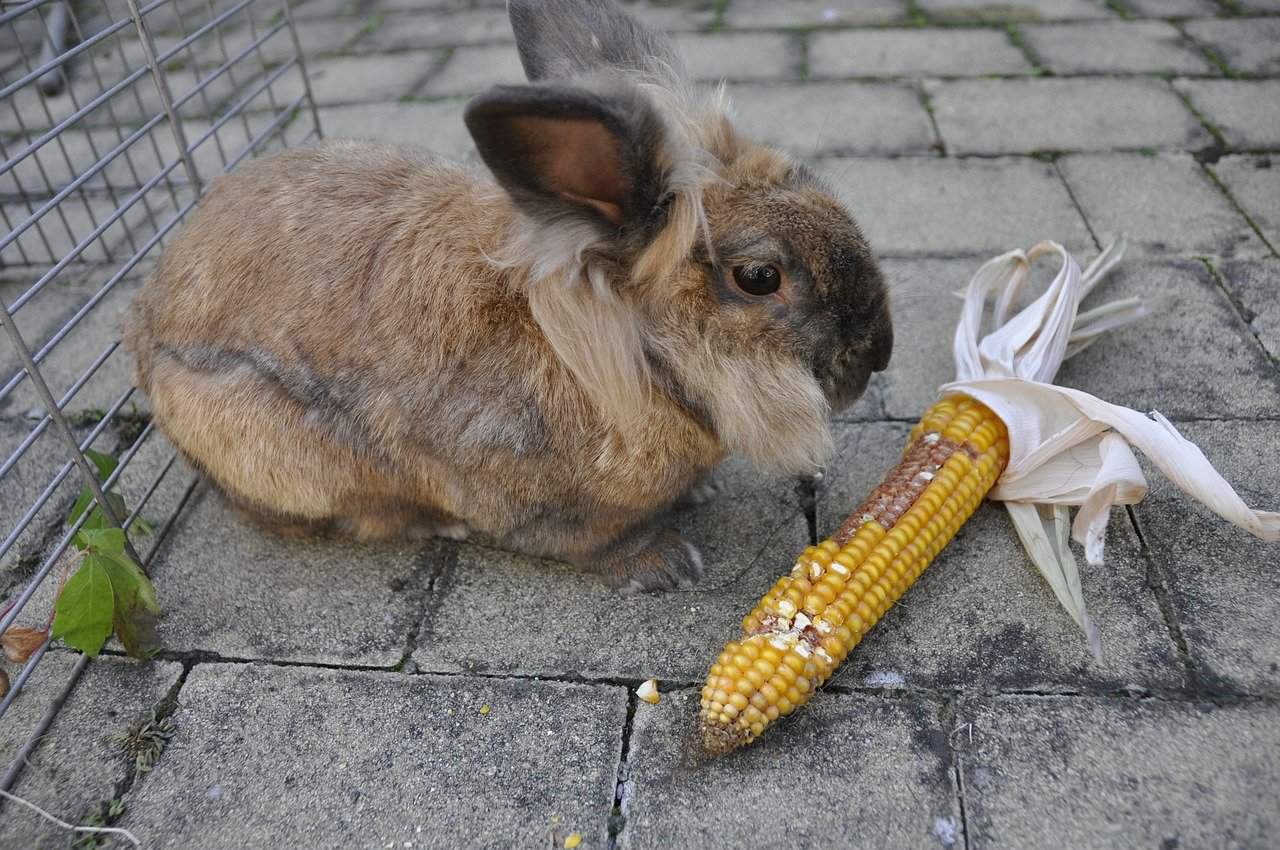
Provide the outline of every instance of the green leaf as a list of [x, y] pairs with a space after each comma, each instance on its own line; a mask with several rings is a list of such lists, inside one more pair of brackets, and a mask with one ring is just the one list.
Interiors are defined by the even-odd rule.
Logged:
[[99, 529], [82, 529], [80, 533], [84, 539], [87, 547], [97, 554], [106, 555], [118, 555], [124, 553], [125, 539], [125, 534], [121, 529], [114, 527], [106, 527]]
[[85, 557], [84, 563], [67, 582], [56, 600], [52, 636], [92, 657], [96, 656], [111, 633], [115, 607], [114, 596], [105, 558], [91, 553]]
[[92, 449], [87, 449], [84, 453], [87, 458], [92, 461], [97, 468], [99, 475], [99, 481], [105, 481], [115, 470], [118, 466], [118, 460], [113, 456], [96, 451]]
[[155, 594], [154, 586], [140, 569], [128, 556], [121, 554], [104, 555], [115, 599], [114, 619], [115, 631], [128, 653], [136, 657], [150, 657], [160, 649], [155, 632], [159, 607]]
[[153, 613], [160, 613], [154, 587], [150, 580], [128, 556], [121, 553], [104, 555], [107, 562], [109, 575], [117, 601], [136, 597], [143, 607]]

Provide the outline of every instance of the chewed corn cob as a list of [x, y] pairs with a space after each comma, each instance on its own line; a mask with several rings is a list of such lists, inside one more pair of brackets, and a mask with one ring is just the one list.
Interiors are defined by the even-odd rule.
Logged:
[[871, 495], [829, 539], [804, 551], [788, 575], [781, 577], [743, 621], [743, 637], [728, 644], [712, 667], [702, 692], [700, 716], [704, 746], [708, 751], [723, 752], [751, 742], [773, 721], [789, 714], [808, 700], [814, 689], [825, 683], [862, 638], [917, 578], [972, 514], [1000, 476], [1010, 456], [1006, 425], [983, 404], [963, 396], [950, 396], [936, 403], [913, 429], [903, 459]]

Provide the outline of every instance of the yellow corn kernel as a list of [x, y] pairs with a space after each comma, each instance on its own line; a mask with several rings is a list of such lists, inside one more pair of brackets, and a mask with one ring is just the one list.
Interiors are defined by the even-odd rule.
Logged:
[[867, 632], [919, 576], [975, 510], [998, 479], [1008, 461], [1009, 447], [1006, 426], [992, 411], [973, 399], [954, 395], [932, 405], [912, 431], [902, 462], [832, 537], [804, 551], [794, 570], [780, 579], [743, 621], [743, 637], [727, 645], [708, 677], [700, 714], [704, 746], [711, 752], [723, 752], [753, 741], [771, 722], [799, 708], [826, 681]]

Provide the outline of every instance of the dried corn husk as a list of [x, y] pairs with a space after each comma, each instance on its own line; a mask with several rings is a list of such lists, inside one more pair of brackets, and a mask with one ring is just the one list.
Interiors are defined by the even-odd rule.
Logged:
[[[1150, 311], [1137, 299], [1125, 299], [1082, 313], [1079, 304], [1123, 255], [1123, 242], [1111, 245], [1084, 271], [1060, 244], [1046, 240], [1027, 251], [1011, 251], [984, 264], [970, 282], [953, 343], [958, 379], [939, 388], [942, 394], [964, 393], [997, 412], [1009, 430], [1010, 462], [988, 497], [1005, 503], [1024, 546], [1060, 602], [1085, 633], [1095, 657], [1101, 655], [1100, 640], [1082, 599], [1077, 564], [1067, 541], [1068, 505], [1079, 508], [1070, 530], [1091, 565], [1102, 565], [1106, 526], [1113, 506], [1138, 503], [1147, 494], [1147, 482], [1132, 450], [1136, 446], [1179, 488], [1225, 519], [1268, 541], [1280, 540], [1280, 514], [1250, 509], [1195, 446], [1180, 435], [1170, 422], [1154, 410], [1148, 415], [1051, 383], [1063, 361], [1088, 345], [1100, 334], [1141, 318]], [[1035, 259], [1057, 253], [1063, 265], [1045, 293], [1010, 317]], [[992, 330], [980, 333], [988, 299], [995, 297]]]

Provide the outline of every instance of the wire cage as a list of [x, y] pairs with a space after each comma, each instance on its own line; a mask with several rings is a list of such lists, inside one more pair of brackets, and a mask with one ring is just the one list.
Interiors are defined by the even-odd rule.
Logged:
[[[4, 234], [0, 244], [0, 486], [0, 635], [13, 623], [43, 629], [50, 621], [57, 590], [72, 563], [72, 539], [91, 513], [69, 520], [76, 497], [86, 487], [111, 524], [125, 529], [129, 553], [144, 569], [195, 485], [196, 477], [152, 428], [144, 398], [131, 386], [129, 357], [120, 349], [120, 318], [157, 256], [213, 177], [269, 150], [319, 138], [320, 125], [288, 0], [33, 0], [0, 3], [0, 206]], [[8, 791], [89, 660], [53, 651], [48, 638], [28, 658], [0, 663], [10, 687], [0, 700], [0, 733], [19, 744], [0, 765], [0, 790]], [[105, 454], [118, 463], [101, 482], [98, 464]]]

